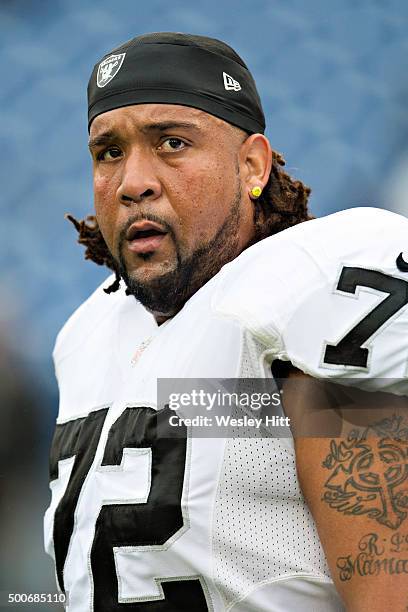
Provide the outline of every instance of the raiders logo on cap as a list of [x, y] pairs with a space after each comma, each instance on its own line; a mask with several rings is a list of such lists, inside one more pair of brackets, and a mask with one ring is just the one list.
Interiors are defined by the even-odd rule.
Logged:
[[115, 55], [111, 55], [104, 60], [99, 64], [97, 75], [97, 86], [101, 88], [105, 87], [116, 75], [119, 71], [123, 63], [126, 53], [123, 53]]

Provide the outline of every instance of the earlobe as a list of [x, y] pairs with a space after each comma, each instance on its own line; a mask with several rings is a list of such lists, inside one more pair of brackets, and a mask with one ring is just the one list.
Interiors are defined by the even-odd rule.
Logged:
[[245, 178], [250, 199], [258, 199], [262, 193], [262, 191], [268, 180], [270, 175], [272, 164], [272, 150], [268, 139], [262, 134], [253, 134], [244, 142], [245, 152], [244, 150], [247, 173]]

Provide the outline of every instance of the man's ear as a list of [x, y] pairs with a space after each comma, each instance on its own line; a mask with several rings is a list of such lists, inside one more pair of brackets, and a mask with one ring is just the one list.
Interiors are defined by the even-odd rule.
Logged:
[[240, 159], [242, 171], [242, 177], [245, 183], [248, 193], [251, 198], [252, 188], [258, 187], [262, 190], [265, 186], [269, 178], [272, 165], [272, 150], [268, 139], [263, 134], [257, 133], [248, 137], [241, 146], [240, 155]]

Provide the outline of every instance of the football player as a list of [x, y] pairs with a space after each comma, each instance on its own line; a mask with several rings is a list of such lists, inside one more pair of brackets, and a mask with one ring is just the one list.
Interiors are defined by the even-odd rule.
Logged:
[[[70, 318], [59, 334], [53, 355], [60, 392], [60, 406], [50, 459], [52, 500], [45, 518], [45, 547], [55, 558], [58, 587], [67, 594], [69, 612], [293, 611], [312, 612], [405, 610], [408, 603], [408, 421], [401, 407], [407, 389], [408, 279], [407, 243], [408, 219], [377, 209], [353, 209], [312, 221], [307, 210], [308, 189], [283, 171], [284, 162], [264, 137], [264, 116], [253, 78], [241, 58], [227, 45], [214, 39], [175, 33], [157, 33], [138, 37], [109, 52], [95, 67], [88, 86], [90, 146], [93, 168], [96, 216], [76, 223], [87, 257], [115, 272]], [[295, 438], [244, 434], [237, 418], [226, 436], [195, 436], [189, 423], [179, 418], [176, 436], [172, 431], [171, 407], [158, 403], [158, 379], [272, 379], [271, 366], [280, 378], [284, 370], [283, 408], [296, 433]], [[371, 401], [380, 394], [391, 411], [381, 418], [372, 416]], [[335, 419], [329, 438], [310, 426], [317, 412], [319, 425], [329, 416]], [[364, 404], [362, 423], [348, 414]]]

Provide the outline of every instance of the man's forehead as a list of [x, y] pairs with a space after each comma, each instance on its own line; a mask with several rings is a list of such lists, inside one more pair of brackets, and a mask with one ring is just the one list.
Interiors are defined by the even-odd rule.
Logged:
[[94, 136], [102, 131], [111, 130], [117, 127], [132, 127], [136, 129], [141, 129], [149, 125], [165, 123], [171, 123], [190, 124], [198, 128], [211, 127], [223, 127], [230, 126], [226, 122], [202, 110], [186, 106], [171, 104], [138, 104], [115, 109], [106, 112], [96, 117], [93, 121], [90, 128], [90, 135]]

